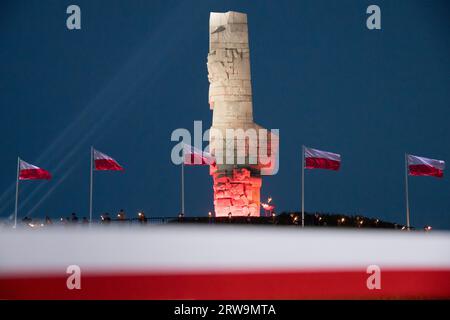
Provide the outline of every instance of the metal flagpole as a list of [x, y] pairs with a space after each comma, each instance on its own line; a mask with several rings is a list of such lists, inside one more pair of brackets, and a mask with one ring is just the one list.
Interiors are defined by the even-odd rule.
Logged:
[[182, 209], [181, 207], [181, 212], [184, 216], [185, 211], [184, 213], [185, 208], [184, 201], [184, 151], [183, 153], [183, 161], [181, 171], [181, 189], [181, 203]]
[[14, 228], [16, 228], [17, 224], [18, 203], [19, 187], [19, 183], [20, 165], [20, 157], [19, 156], [17, 162], [17, 166], [16, 185], [16, 191], [15, 204], [14, 223]]
[[305, 158], [304, 154], [304, 150], [305, 148], [303, 144], [302, 146], [302, 191], [301, 195], [302, 217], [302, 227], [306, 226], [305, 225], [304, 204], [304, 158]]
[[409, 196], [408, 177], [408, 164], [407, 155], [405, 152], [405, 192], [406, 210], [406, 216], [407, 226], [407, 230], [410, 230], [410, 217], [409, 200]]
[[91, 151], [90, 168], [90, 195], [89, 214], [89, 220], [91, 224], [92, 222], [92, 212], [93, 194], [93, 150], [94, 150], [92, 145], [91, 147]]

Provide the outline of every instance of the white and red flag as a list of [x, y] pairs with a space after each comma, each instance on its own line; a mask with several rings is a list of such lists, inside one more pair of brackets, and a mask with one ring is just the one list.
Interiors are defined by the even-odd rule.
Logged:
[[304, 147], [304, 161], [305, 159], [304, 165], [306, 169], [322, 169], [335, 170], [339, 170], [341, 162], [341, 155], [335, 153]]
[[[161, 228], [155, 228], [150, 232], [140, 232], [136, 228], [102, 228], [96, 224], [89, 228], [74, 228], [68, 232], [49, 227], [41, 232], [19, 229], [2, 228], [0, 234], [0, 299], [53, 299], [57, 300], [76, 299], [100, 299], [203, 300], [207, 299], [224, 300], [365, 299], [450, 299], [450, 233], [401, 232], [397, 230], [377, 232], [362, 229], [357, 232], [324, 228], [308, 232], [300, 232], [294, 228], [260, 228], [246, 224], [238, 228], [214, 228], [200, 223], [184, 228], [169, 224]], [[70, 284], [80, 283], [83, 290], [67, 290], [68, 276], [65, 272], [69, 263], [82, 263], [82, 274], [80, 282], [80, 271], [71, 271], [78, 274]], [[308, 244], [308, 250], [299, 250], [299, 243]], [[264, 238], [264, 250], [259, 249]], [[189, 245], [180, 245], [180, 240]]]
[[36, 166], [28, 163], [20, 159], [19, 160], [19, 180], [50, 180], [51, 176], [50, 172]]
[[105, 154], [97, 150], [93, 149], [94, 166], [95, 170], [105, 170], [120, 171], [125, 169], [116, 161], [116, 160]]
[[408, 174], [414, 176], [428, 176], [439, 177], [439, 178], [443, 177], [445, 166], [445, 161], [441, 160], [433, 159], [411, 155], [407, 155]]
[[214, 156], [207, 152], [205, 152], [194, 147], [186, 144], [184, 144], [183, 147], [183, 161], [185, 165], [214, 165], [216, 162]]

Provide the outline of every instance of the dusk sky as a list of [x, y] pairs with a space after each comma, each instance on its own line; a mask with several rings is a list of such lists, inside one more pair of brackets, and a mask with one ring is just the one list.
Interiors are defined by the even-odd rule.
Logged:
[[[143, 209], [149, 216], [176, 216], [180, 211], [180, 167], [171, 163], [171, 132], [179, 127], [193, 131], [194, 120], [202, 120], [205, 130], [210, 127], [212, 114], [208, 104], [208, 83], [206, 62], [209, 42], [209, 12], [241, 11], [248, 14], [254, 117], [264, 128], [280, 129], [280, 168], [277, 175], [264, 177], [261, 198], [273, 197], [277, 212], [300, 210], [301, 145], [342, 154], [341, 171], [307, 170], [305, 181], [305, 210], [312, 211], [359, 214], [405, 225], [404, 152], [450, 162], [450, 1], [442, 1], [161, 1], [52, 1], [41, 1], [2, 1], [0, 5], [0, 142], [3, 150], [0, 160], [0, 218], [9, 218], [14, 209], [17, 157], [53, 172], [51, 181], [24, 181], [20, 183], [19, 219], [27, 215], [33, 218], [68, 216], [72, 212], [88, 217], [90, 145], [109, 155], [125, 167], [125, 172], [95, 172], [94, 177], [94, 218], [106, 211], [113, 215], [122, 207], [130, 216]], [[409, 177], [411, 225], [421, 228], [428, 224], [437, 229], [450, 229], [450, 174], [448, 170], [442, 179], [427, 177]], [[212, 180], [207, 167], [186, 167], [186, 216], [206, 216], [213, 208]], [[66, 9], [71, 3], [81, 7], [81, 30], [68, 30]], [[366, 8], [375, 3], [381, 8], [381, 30], [368, 30]]]

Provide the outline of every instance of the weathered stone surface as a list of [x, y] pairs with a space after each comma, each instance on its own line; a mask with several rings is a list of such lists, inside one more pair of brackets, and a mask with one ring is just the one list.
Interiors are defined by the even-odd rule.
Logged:
[[[227, 129], [252, 129], [256, 131], [261, 128], [253, 120], [252, 92], [248, 36], [247, 15], [239, 12], [228, 12], [224, 13], [210, 13], [210, 41], [209, 52], [207, 61], [209, 86], [209, 100], [210, 108], [213, 112], [212, 131], [216, 130], [222, 134], [220, 139], [211, 134], [210, 139], [210, 151], [216, 157], [224, 160], [209, 168], [214, 182], [214, 200], [216, 216], [238, 216], [243, 215], [260, 216], [260, 189], [262, 184], [261, 175], [262, 166], [255, 155], [250, 156], [250, 145], [247, 139], [238, 139], [230, 141], [225, 139]], [[244, 156], [244, 161], [237, 158], [237, 151], [241, 151]], [[259, 148], [258, 132], [254, 138], [257, 148]], [[231, 152], [235, 155], [228, 160], [224, 159]]]

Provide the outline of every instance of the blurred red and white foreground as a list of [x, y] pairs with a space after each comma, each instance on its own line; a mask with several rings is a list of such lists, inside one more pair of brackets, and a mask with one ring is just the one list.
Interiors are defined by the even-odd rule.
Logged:
[[0, 299], [356, 299], [405, 298], [409, 299], [450, 298], [450, 234], [437, 232], [417, 232], [345, 230], [302, 230], [297, 227], [223, 226], [165, 226], [132, 227], [50, 228], [38, 230], [2, 229], [0, 233]]

